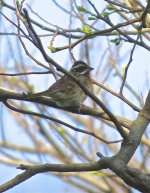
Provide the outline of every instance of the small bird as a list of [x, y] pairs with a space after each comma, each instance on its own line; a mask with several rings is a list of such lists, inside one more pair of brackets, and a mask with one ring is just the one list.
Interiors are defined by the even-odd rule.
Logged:
[[[66, 75], [65, 75], [62, 77], [56, 82], [47, 90], [42, 92], [33, 94], [35, 96], [44, 96], [51, 97], [56, 103], [59, 107], [72, 107], [79, 106], [84, 102], [87, 97], [87, 96], [79, 86], [71, 79]], [[70, 71], [70, 73], [80, 80], [86, 87], [88, 89], [91, 91], [92, 87], [92, 81], [90, 75], [90, 71], [94, 69], [85, 63], [86, 62], [80, 61], [76, 61], [72, 67]]]

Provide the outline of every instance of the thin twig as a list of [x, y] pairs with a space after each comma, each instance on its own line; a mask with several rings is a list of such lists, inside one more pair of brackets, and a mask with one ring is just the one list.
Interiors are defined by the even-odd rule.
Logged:
[[94, 84], [102, 88], [110, 93], [118, 98], [122, 100], [132, 108], [136, 111], [139, 112], [140, 110], [141, 109], [136, 106], [130, 101], [122, 95], [119, 94], [115, 92], [109, 88], [105, 86], [104, 85], [97, 82], [96, 80], [92, 79], [93, 84]]
[[[128, 41], [141, 46], [147, 49], [148, 50], [150, 50], [150, 47], [143, 42], [140, 42], [135, 40], [128, 35], [126, 33], [125, 35], [123, 31], [117, 28], [116, 31], [120, 33], [119, 34], [125, 37]], [[108, 19], [102, 16], [97, 9], [93, 3], [89, 0], [87, 0], [89, 3], [93, 8], [97, 15], [96, 17], [99, 19], [100, 19], [106, 23], [113, 28], [116, 26], [117, 25], [115, 25]], [[141, 20], [140, 16], [137, 20], [138, 20], [139, 23]]]
[[127, 76], [128, 71], [129, 67], [133, 60], [133, 55], [135, 48], [137, 44], [136, 43], [140, 37], [141, 36], [140, 32], [137, 36], [136, 42], [135, 42], [131, 51], [129, 60], [127, 66], [126, 66], [124, 75], [122, 83], [120, 89], [120, 95], [123, 95], [123, 90]]
[[20, 28], [18, 27], [20, 26], [18, 26], [12, 21], [4, 14], [0, 11], [0, 14], [4, 16], [3, 17], [7, 20], [18, 29], [22, 32], [27, 39], [33, 43], [32, 41], [24, 31]]
[[98, 139], [107, 144], [117, 143], [122, 141], [123, 140], [109, 141], [105, 140], [93, 132], [88, 131], [86, 130], [80, 129], [69, 124], [65, 122], [55, 118], [51, 117], [48, 116], [40, 113], [33, 112], [20, 109], [19, 109], [15, 107], [14, 107], [7, 102], [8, 101], [3, 101], [4, 104], [10, 109], [17, 112], [25, 114], [39, 117], [43, 118], [56, 122], [65, 126], [75, 131], [86, 134], [90, 135]]
[[69, 77], [75, 82], [79, 85], [79, 86], [84, 92], [87, 95], [97, 103], [106, 113], [110, 118], [112, 120], [121, 136], [125, 139], [127, 139], [127, 136], [123, 129], [115, 117], [110, 111], [103, 103], [103, 102], [87, 89], [83, 83], [70, 73], [64, 69], [64, 68], [59, 65], [51, 58], [47, 55], [44, 49], [41, 41], [33, 27], [30, 21], [30, 18], [26, 9], [23, 9], [25, 14], [26, 20], [27, 18], [28, 25], [33, 34], [34, 35], [38, 45], [38, 48], [41, 52], [46, 61], [51, 63], [59, 70], [65, 74]]
[[47, 172], [72, 172], [89, 171], [95, 171], [106, 168], [101, 158], [101, 164], [99, 160], [99, 162], [81, 163], [69, 164], [50, 164], [32, 165], [23, 165], [23, 164], [16, 168], [18, 169], [27, 170], [20, 174], [19, 174], [14, 178], [1, 185], [0, 186], [0, 192], [3, 192], [8, 190], [14, 187], [19, 184], [20, 184], [33, 176], [40, 173]]
[[[69, 47], [69, 52], [74, 62], [76, 62], [76, 60], [73, 54], [72, 49], [69, 45]], [[70, 46], [71, 44], [71, 34], [69, 40], [69, 44]]]
[[121, 3], [109, 0], [104, 0], [107, 2], [111, 4], [116, 5], [116, 6], [121, 7], [128, 10], [132, 13], [133, 12], [140, 12], [144, 10], [141, 8], [133, 8], [135, 7], [132, 8]]
[[18, 76], [27, 75], [40, 74], [47, 74], [52, 73], [50, 71], [46, 71], [44, 72], [32, 72], [18, 73], [0, 73], [1, 76]]

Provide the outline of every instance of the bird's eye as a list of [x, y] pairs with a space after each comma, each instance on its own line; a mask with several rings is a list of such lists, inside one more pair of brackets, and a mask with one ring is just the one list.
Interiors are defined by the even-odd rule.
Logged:
[[80, 73], [81, 72], [85, 71], [86, 68], [83, 66], [79, 66], [79, 67], [75, 69], [75, 71]]

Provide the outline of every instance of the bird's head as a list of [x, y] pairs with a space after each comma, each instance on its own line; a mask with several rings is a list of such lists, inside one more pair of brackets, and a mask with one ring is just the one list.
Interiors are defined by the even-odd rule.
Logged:
[[71, 70], [71, 72], [83, 75], [88, 74], [89, 74], [90, 71], [94, 69], [95, 68], [90, 67], [89, 65], [82, 61], [76, 61], [72, 67]]

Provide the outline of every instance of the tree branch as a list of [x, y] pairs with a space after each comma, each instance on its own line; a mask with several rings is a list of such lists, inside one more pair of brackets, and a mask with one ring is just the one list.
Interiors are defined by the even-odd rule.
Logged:
[[150, 92], [149, 92], [143, 109], [140, 112], [138, 116], [132, 123], [130, 132], [127, 140], [123, 142], [119, 152], [114, 156], [112, 157], [110, 162], [106, 162], [108, 163], [108, 168], [109, 168], [113, 171], [120, 177], [129, 185], [135, 188], [144, 193], [145, 192], [146, 193], [150, 192], [150, 176], [141, 172], [142, 171], [133, 168], [129, 168], [127, 165], [133, 155], [140, 144], [142, 136], [146, 129], [150, 121]]
[[1, 185], [0, 186], [0, 192], [4, 192], [23, 182], [28, 179], [37, 174], [45, 172], [73, 172], [90, 171], [95, 171], [100, 169], [104, 169], [105, 167], [105, 165], [103, 159], [102, 160], [98, 162], [88, 163], [70, 164], [45, 164], [32, 166], [30, 165], [20, 165], [18, 168], [18, 169], [27, 170], [21, 174], [17, 175], [16, 177], [5, 183]]
[[[14, 92], [8, 90], [0, 89], [0, 101], [2, 101], [2, 102], [9, 99], [20, 100], [22, 101], [33, 102], [44, 105], [54, 108], [65, 110], [73, 113], [85, 115], [91, 115], [95, 117], [101, 118], [106, 120], [111, 121], [111, 120], [105, 112], [97, 108], [92, 108], [88, 106], [83, 105], [79, 113], [78, 108], [72, 107], [65, 108], [59, 107], [57, 105], [51, 98], [45, 97], [38, 97], [40, 96], [33, 98], [27, 98], [24, 96], [24, 92], [23, 94], [21, 94]], [[121, 126], [128, 128], [126, 129], [130, 129], [130, 126], [132, 122], [130, 120], [120, 117], [116, 115], [115, 116]]]
[[43, 114], [34, 112], [32, 111], [28, 111], [20, 109], [17, 109], [17, 108], [10, 105], [7, 101], [3, 101], [4, 104], [10, 109], [17, 112], [33, 116], [44, 118], [48, 120], [50, 120], [57, 123], [61, 124], [77, 132], [83, 133], [94, 137], [98, 139], [107, 144], [117, 143], [122, 141], [122, 139], [120, 140], [112, 141], [108, 141], [99, 136], [94, 132], [91, 132], [86, 130], [80, 129], [76, 127], [58, 119], [51, 117], [48, 116]]

